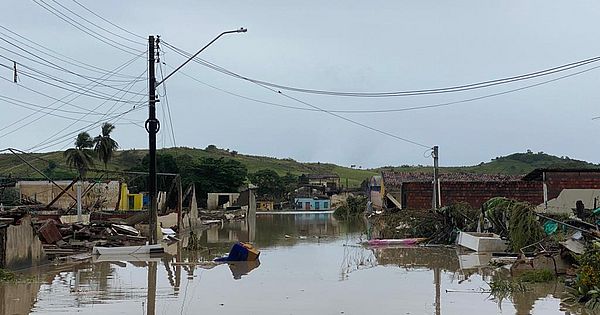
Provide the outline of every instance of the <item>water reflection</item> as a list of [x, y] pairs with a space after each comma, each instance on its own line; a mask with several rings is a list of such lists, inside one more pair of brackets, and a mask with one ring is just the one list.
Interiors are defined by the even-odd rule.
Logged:
[[[366, 314], [377, 310], [377, 314], [474, 314], [479, 313], [522, 314], [567, 314], [559, 307], [562, 284], [555, 283], [532, 286], [533, 290], [513, 297], [511, 301], [502, 301], [500, 305], [486, 294], [460, 293], [485, 287], [495, 271], [488, 268], [467, 268], [453, 248], [391, 247], [367, 248], [359, 245], [364, 227], [361, 222], [340, 223], [329, 215], [261, 215], [253, 222], [235, 222], [212, 228], [198, 235], [205, 249], [198, 251], [185, 251], [188, 239], [168, 245], [166, 254], [160, 257], [136, 257], [121, 259], [101, 256], [90, 262], [63, 264], [40, 273], [40, 281], [26, 284], [5, 284], [0, 286], [0, 314], [47, 313], [59, 312], [89, 314], [105, 312], [158, 314], [185, 313], [233, 314], [246, 313], [275, 314], [287, 313], [300, 314], [324, 313], [333, 314]], [[220, 265], [209, 263], [213, 258], [227, 253], [234, 241], [253, 241], [261, 251], [261, 261], [228, 263]]]

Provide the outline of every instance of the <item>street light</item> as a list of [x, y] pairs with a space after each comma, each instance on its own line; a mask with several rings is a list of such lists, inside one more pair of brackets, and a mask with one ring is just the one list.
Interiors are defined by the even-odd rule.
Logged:
[[242, 28], [236, 30], [232, 30], [223, 32], [216, 37], [201, 49], [193, 55], [187, 60], [182, 64], [175, 69], [169, 74], [165, 77], [160, 82], [156, 83], [156, 87], [157, 87], [165, 81], [181, 68], [184, 66], [198, 55], [208, 47], [222, 36], [226, 34], [235, 33], [243, 33], [247, 32], [247, 29], [242, 27]]
[[148, 43], [149, 41], [149, 117], [145, 125], [147, 131], [149, 135], [149, 185], [150, 208], [149, 215], [150, 243], [155, 244], [159, 242], [157, 220], [158, 215], [157, 210], [157, 187], [156, 164], [156, 135], [159, 130], [160, 123], [156, 117], [155, 103], [157, 102], [156, 97], [156, 88], [198, 55], [222, 36], [226, 34], [235, 33], [243, 33], [248, 30], [244, 28], [227, 31], [221, 33], [212, 40], [206, 45], [159, 82], [156, 82], [155, 71], [154, 48], [154, 36], [149, 36]]

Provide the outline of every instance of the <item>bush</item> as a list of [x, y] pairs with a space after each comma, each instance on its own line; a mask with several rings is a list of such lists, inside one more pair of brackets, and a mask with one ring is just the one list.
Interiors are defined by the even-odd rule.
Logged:
[[596, 310], [600, 309], [600, 244], [596, 242], [589, 248], [578, 258], [579, 266], [576, 279], [568, 287], [569, 297], [565, 299], [565, 302], [575, 302], [584, 304], [588, 308]]
[[367, 198], [364, 196], [349, 196], [344, 203], [337, 208], [334, 212], [334, 216], [336, 219], [343, 220], [350, 219], [359, 216], [364, 212], [366, 208]]

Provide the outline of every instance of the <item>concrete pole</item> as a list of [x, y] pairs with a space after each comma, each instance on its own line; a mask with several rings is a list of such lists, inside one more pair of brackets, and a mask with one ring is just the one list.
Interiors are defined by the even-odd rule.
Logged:
[[439, 179], [438, 158], [438, 146], [434, 146], [433, 149], [432, 155], [434, 162], [433, 177], [433, 191], [432, 206], [432, 210], [436, 210], [440, 207], [439, 192]]

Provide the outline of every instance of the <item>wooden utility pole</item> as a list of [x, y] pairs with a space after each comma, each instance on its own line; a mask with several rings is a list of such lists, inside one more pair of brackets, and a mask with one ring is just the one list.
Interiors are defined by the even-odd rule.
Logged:
[[438, 146], [434, 146], [433, 149], [432, 155], [434, 163], [433, 176], [433, 191], [432, 206], [432, 210], [436, 210], [440, 207], [439, 192], [439, 179], [438, 158]]
[[149, 36], [148, 42], [149, 56], [148, 64], [149, 82], [149, 117], [145, 124], [145, 127], [149, 135], [149, 174], [148, 183], [150, 204], [149, 213], [149, 228], [150, 244], [157, 244], [158, 240], [157, 229], [157, 185], [156, 162], [156, 135], [159, 129], [159, 122], [156, 117], [156, 88], [155, 65], [155, 41], [154, 36]]

